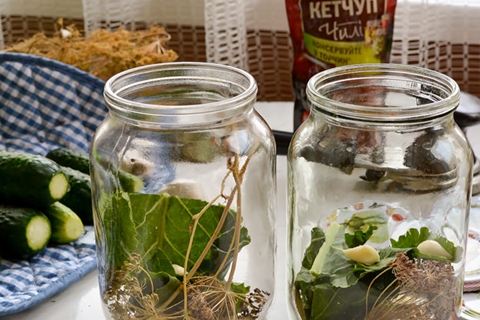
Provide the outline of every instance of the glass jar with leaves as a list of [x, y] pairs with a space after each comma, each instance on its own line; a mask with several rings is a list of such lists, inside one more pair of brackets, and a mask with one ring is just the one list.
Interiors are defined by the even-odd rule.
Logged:
[[472, 175], [472, 155], [464, 135], [454, 121], [453, 113], [459, 103], [459, 87], [453, 80], [440, 73], [412, 66], [388, 64], [346, 65], [322, 72], [310, 79], [306, 92], [311, 110], [308, 118], [295, 133], [289, 148], [288, 163], [290, 225], [289, 248], [290, 255], [289, 304], [290, 319], [323, 320], [337, 319], [354, 320], [458, 319], [461, 307]]
[[275, 146], [271, 130], [254, 109], [257, 87], [252, 75], [236, 68], [206, 63], [179, 63], [152, 65], [128, 70], [110, 78], [105, 87], [105, 99], [110, 112], [97, 130], [90, 150], [93, 201], [100, 289], [105, 313], [108, 319], [266, 319], [274, 295], [274, 272]]

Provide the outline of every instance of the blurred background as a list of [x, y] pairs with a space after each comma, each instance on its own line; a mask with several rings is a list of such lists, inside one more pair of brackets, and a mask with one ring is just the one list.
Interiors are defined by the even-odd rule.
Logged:
[[[180, 61], [206, 61], [227, 64], [249, 71], [257, 80], [259, 87], [258, 101], [293, 101], [291, 77], [292, 53], [285, 4], [284, 0], [76, 0], [0, 0], [0, 49], [32, 36], [41, 31], [50, 37], [58, 29], [57, 18], [63, 18], [65, 26], [74, 23], [79, 30], [89, 33], [100, 28], [113, 31], [122, 26], [128, 30], [141, 30], [152, 24], [162, 24], [171, 37], [168, 47], [178, 53]], [[436, 70], [448, 75], [456, 80], [463, 91], [480, 96], [480, 18], [480, 0], [397, 0], [395, 18], [393, 46], [390, 61], [394, 63], [412, 64]]]

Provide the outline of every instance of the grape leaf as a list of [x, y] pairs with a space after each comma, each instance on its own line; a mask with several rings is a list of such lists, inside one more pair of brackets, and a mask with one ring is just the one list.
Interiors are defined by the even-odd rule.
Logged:
[[159, 301], [158, 303], [160, 304], [168, 300], [172, 295], [178, 288], [181, 283], [178, 279], [172, 276], [167, 273], [161, 273], [154, 279], [156, 288], [155, 293], [157, 294]]
[[311, 269], [314, 261], [320, 249], [324, 243], [325, 241], [325, 236], [324, 231], [317, 227], [314, 227], [311, 232], [311, 242], [310, 244], [307, 248], [302, 262], [302, 266], [307, 269]]
[[354, 275], [355, 265], [351, 259], [347, 258], [343, 251], [347, 246], [345, 243], [345, 228], [341, 225], [334, 223], [332, 223], [326, 231], [325, 234], [325, 241], [318, 252], [316, 257], [310, 270], [314, 276], [330, 276], [332, 285], [338, 287], [348, 287], [356, 283], [359, 279]]
[[325, 283], [314, 285], [314, 291], [312, 301], [311, 315], [310, 319], [315, 320], [336, 320], [340, 319], [359, 320], [365, 319], [365, 289], [358, 286], [353, 286], [346, 288], [337, 288]]
[[[399, 253], [404, 253], [408, 255], [419, 256], [416, 246], [424, 240], [433, 239], [439, 242], [447, 251], [452, 250], [459, 251], [451, 242], [435, 233], [431, 233], [427, 228], [411, 229], [396, 241], [391, 239], [392, 247], [383, 248], [379, 250], [380, 261], [371, 265], [367, 265], [356, 263], [346, 257], [342, 250], [347, 248], [347, 243], [363, 242], [374, 228], [369, 228], [364, 235], [362, 230], [356, 230], [354, 235], [346, 233], [343, 225], [333, 224], [324, 232], [318, 228], [313, 228], [311, 242], [305, 253], [303, 261], [305, 264], [297, 274], [294, 281], [297, 303], [303, 318], [308, 320], [351, 319], [356, 319], [360, 320], [365, 318], [366, 298], [368, 294], [368, 305], [372, 305], [383, 291], [387, 289], [394, 279], [394, 275], [390, 272], [386, 272]], [[315, 259], [312, 268], [306, 268], [315, 252]], [[368, 293], [365, 291], [368, 286]]]
[[[105, 211], [103, 223], [108, 248], [115, 248], [108, 253], [109, 261], [119, 268], [129, 257], [132, 253], [136, 253], [143, 257], [143, 262], [146, 268], [152, 275], [164, 272], [175, 275], [172, 264], [184, 266], [193, 226], [192, 217], [205, 208], [207, 202], [200, 200], [179, 198], [166, 195], [131, 193], [122, 192], [114, 195], [110, 205]], [[216, 272], [224, 258], [231, 262], [232, 256], [226, 257], [228, 248], [233, 238], [234, 234], [236, 211], [229, 210], [224, 224], [219, 235], [205, 257], [198, 272], [202, 274], [211, 274]], [[196, 263], [210, 240], [226, 207], [219, 205], [214, 205], [207, 209], [199, 220], [193, 240], [187, 265], [188, 270]], [[247, 245], [250, 241], [247, 229], [242, 226], [240, 238], [240, 247]]]

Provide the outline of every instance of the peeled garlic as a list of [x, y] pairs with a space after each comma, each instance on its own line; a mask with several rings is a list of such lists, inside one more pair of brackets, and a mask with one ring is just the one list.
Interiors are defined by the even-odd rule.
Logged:
[[372, 247], [368, 245], [361, 245], [356, 247], [348, 249], [343, 250], [343, 253], [350, 259], [363, 264], [367, 265], [371, 265], [376, 263], [380, 261], [380, 258], [378, 252]]
[[440, 256], [450, 260], [453, 258], [437, 241], [433, 240], [425, 240], [417, 246], [417, 248], [422, 254], [436, 256]]
[[172, 264], [172, 266], [176, 275], [178, 276], [182, 276], [184, 275], [185, 269], [181, 266], [176, 264]]

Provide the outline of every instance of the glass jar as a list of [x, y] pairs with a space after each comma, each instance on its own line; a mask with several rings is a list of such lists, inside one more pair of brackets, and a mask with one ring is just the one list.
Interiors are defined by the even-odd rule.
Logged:
[[459, 88], [451, 78], [436, 72], [412, 66], [389, 64], [367, 64], [334, 68], [315, 75], [308, 83], [307, 94], [311, 110], [310, 116], [294, 134], [288, 153], [290, 229], [289, 244], [290, 268], [290, 319], [338, 320], [457, 319], [461, 310], [464, 269], [471, 193], [472, 155], [465, 137], [453, 119], [453, 113], [459, 102]]
[[91, 173], [100, 291], [107, 319], [265, 319], [274, 294], [274, 268], [275, 146], [271, 130], [254, 109], [257, 87], [252, 75], [235, 68], [207, 63], [165, 63], [132, 69], [112, 77], [105, 85], [105, 99], [110, 112], [97, 130], [91, 146]]

